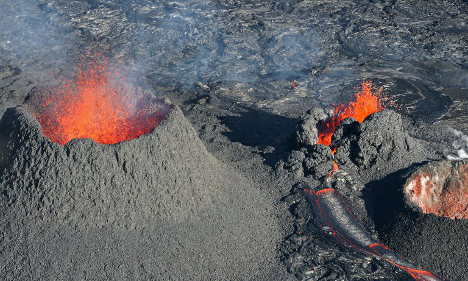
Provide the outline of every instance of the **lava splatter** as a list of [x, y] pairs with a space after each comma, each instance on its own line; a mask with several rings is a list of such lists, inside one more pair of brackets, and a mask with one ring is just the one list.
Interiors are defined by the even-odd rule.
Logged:
[[380, 88], [374, 91], [372, 89], [372, 81], [365, 81], [361, 84], [363, 89], [355, 95], [355, 101], [350, 102], [348, 105], [339, 105], [334, 109], [332, 117], [319, 124], [319, 129], [318, 144], [322, 144], [330, 146], [332, 136], [339, 124], [345, 119], [351, 117], [355, 119], [360, 123], [362, 123], [366, 117], [373, 113], [378, 112], [384, 109], [383, 99], [381, 95], [382, 89]]

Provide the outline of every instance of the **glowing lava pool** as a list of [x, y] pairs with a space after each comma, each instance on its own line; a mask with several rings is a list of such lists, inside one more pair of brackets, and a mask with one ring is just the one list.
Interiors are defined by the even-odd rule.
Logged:
[[80, 66], [74, 79], [65, 82], [60, 85], [36, 89], [30, 97], [28, 101], [31, 111], [40, 123], [42, 132], [47, 137], [54, 142], [64, 145], [71, 140], [77, 138], [87, 138], [103, 144], [113, 144], [135, 138], [151, 132], [170, 112], [170, 108], [161, 100], [157, 99], [126, 82], [124, 76], [117, 71], [110, 69], [105, 61], [100, 61], [95, 58], [89, 66]]

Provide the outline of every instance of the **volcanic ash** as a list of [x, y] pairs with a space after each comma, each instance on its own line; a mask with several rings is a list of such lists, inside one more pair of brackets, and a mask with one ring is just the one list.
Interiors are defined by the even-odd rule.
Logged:
[[216, 160], [205, 148], [197, 134], [178, 107], [165, 103], [171, 111], [152, 132], [115, 144], [102, 144], [89, 139], [73, 139], [64, 145], [52, 141], [41, 133], [41, 125], [27, 104], [7, 110], [0, 123], [0, 142], [7, 144], [0, 157], [0, 208], [1, 216], [0, 263], [0, 276], [6, 276], [4, 280], [34, 280], [42, 275], [54, 280], [89, 279], [130, 279], [136, 276], [142, 280], [221, 280], [228, 275], [237, 280], [258, 280], [259, 276], [267, 276], [269, 264], [274, 264], [275, 248], [280, 239], [279, 230], [271, 217], [272, 203], [263, 197], [253, 184]]
[[193, 129], [178, 108], [174, 107], [161, 125], [151, 133], [138, 138], [112, 145], [101, 145], [89, 139], [74, 139], [63, 146], [51, 141], [41, 133], [40, 125], [24, 106], [7, 111], [3, 119], [3, 138], [7, 137], [10, 150], [4, 159], [4, 173], [1, 180], [4, 192], [8, 194], [8, 205], [12, 208], [23, 206], [25, 213], [43, 220], [63, 223], [83, 228], [107, 225], [118, 225], [128, 228], [144, 227], [153, 217], [164, 217], [176, 220], [183, 220], [210, 206], [213, 200], [221, 199], [217, 187], [207, 182], [216, 182], [215, 175], [219, 169], [215, 160], [204, 148]]

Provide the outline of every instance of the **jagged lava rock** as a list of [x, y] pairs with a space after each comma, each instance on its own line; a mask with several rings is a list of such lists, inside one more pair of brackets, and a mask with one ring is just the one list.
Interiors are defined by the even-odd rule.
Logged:
[[338, 147], [342, 145], [341, 140], [343, 140], [347, 137], [349, 137], [356, 133], [358, 128], [359, 128], [359, 122], [355, 119], [351, 117], [344, 119], [338, 126], [332, 136], [332, 141], [330, 147], [334, 147], [332, 148]]
[[293, 150], [290, 154], [284, 166], [288, 170], [293, 173], [297, 177], [310, 176], [316, 179], [322, 179], [332, 171], [333, 167], [333, 157], [330, 148], [321, 144], [317, 144], [318, 140], [318, 131], [317, 124], [322, 120], [328, 118], [322, 108], [314, 108], [309, 110], [305, 116], [301, 119], [297, 125], [294, 137], [297, 150]]
[[306, 156], [305, 152], [305, 148], [300, 150], [294, 150], [290, 153], [286, 162], [284, 166], [288, 170], [293, 173], [297, 177], [303, 177], [304, 175], [304, 170], [303, 163]]
[[327, 119], [326, 113], [320, 108], [315, 108], [308, 111], [306, 115], [302, 118], [297, 126], [296, 132], [295, 136], [296, 144], [300, 146], [307, 146], [316, 144], [318, 140], [318, 132], [317, 123], [321, 120]]
[[370, 178], [379, 178], [403, 168], [419, 160], [425, 159], [426, 154], [422, 146], [418, 140], [410, 136], [403, 124], [402, 117], [394, 111], [390, 110], [385, 110], [372, 114], [358, 125], [352, 122], [345, 124], [351, 131], [344, 134], [339, 129], [334, 139], [334, 143], [338, 145], [335, 155], [335, 158], [339, 167], [358, 172], [361, 175], [365, 175]]
[[323, 179], [332, 171], [333, 167], [333, 156], [329, 147], [325, 145], [321, 144], [317, 144], [312, 146], [307, 147], [306, 156], [303, 163], [305, 175], [312, 175], [313, 178], [318, 179]]
[[293, 173], [297, 177], [310, 176], [315, 179], [318, 180], [324, 179], [333, 169], [333, 156], [329, 147], [322, 144], [315, 144], [300, 148], [300, 150], [293, 150], [290, 154], [284, 166], [288, 170]]

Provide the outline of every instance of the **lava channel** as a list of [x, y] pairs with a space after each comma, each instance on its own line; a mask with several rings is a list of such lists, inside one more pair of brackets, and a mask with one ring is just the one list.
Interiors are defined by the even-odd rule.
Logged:
[[305, 189], [304, 193], [307, 199], [312, 206], [312, 211], [317, 219], [316, 224], [322, 229], [328, 227], [331, 231], [333, 237], [346, 246], [377, 256], [405, 271], [413, 277], [413, 279], [420, 281], [442, 281], [440, 278], [427, 271], [422, 270], [385, 246], [371, 236], [357, 221], [350, 211], [346, 203], [339, 193], [336, 189], [328, 188], [315, 192], [311, 189]]

